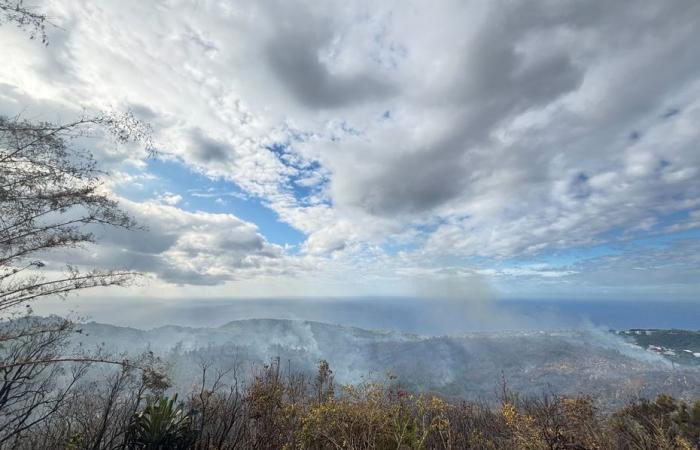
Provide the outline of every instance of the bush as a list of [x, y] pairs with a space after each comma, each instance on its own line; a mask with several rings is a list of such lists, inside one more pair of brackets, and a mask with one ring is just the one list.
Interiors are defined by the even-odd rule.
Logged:
[[135, 415], [130, 426], [130, 436], [128, 447], [132, 449], [155, 450], [186, 450], [192, 447], [195, 435], [191, 425], [191, 416], [185, 412], [185, 407], [183, 403], [177, 403], [177, 394], [171, 398], [163, 396], [149, 401], [144, 410]]
[[[78, 450], [119, 449], [231, 450], [235, 449], [336, 450], [374, 449], [411, 450], [425, 449], [606, 450], [700, 449], [700, 402], [689, 403], [664, 395], [653, 401], [636, 401], [613, 413], [600, 412], [593, 397], [545, 395], [523, 399], [504, 389], [500, 406], [449, 399], [427, 393], [418, 394], [398, 389], [393, 378], [386, 383], [364, 383], [354, 386], [334, 386], [330, 367], [322, 360], [317, 376], [281, 371], [278, 359], [254, 372], [250, 382], [240, 386], [236, 369], [212, 372], [209, 365], [202, 365], [201, 386], [195, 387], [184, 402], [158, 394], [160, 383], [148, 383], [134, 374], [125, 372], [78, 386], [70, 401], [70, 408], [58, 411], [49, 422], [42, 422], [9, 448], [21, 450], [38, 449], [67, 449]], [[156, 392], [144, 405], [140, 398], [144, 392]]]

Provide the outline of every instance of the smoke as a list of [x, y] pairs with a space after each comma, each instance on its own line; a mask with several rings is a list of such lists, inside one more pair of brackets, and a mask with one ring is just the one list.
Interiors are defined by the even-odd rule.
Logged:
[[667, 369], [673, 366], [671, 362], [659, 354], [650, 352], [628, 341], [621, 337], [601, 328], [589, 323], [586, 330], [588, 337], [594, 345], [604, 348], [612, 349], [625, 356], [650, 365]]
[[415, 289], [414, 301], [406, 305], [423, 324], [420, 328], [428, 330], [430, 335], [446, 335], [482, 331], [554, 330], [586, 327], [584, 318], [563, 315], [554, 305], [539, 305], [535, 308], [529, 309], [530, 301], [505, 302], [500, 299], [497, 291], [478, 272], [461, 269], [445, 269], [425, 275], [421, 274], [414, 275], [410, 280]]
[[670, 368], [672, 363], [661, 356], [647, 351], [610, 332], [605, 323], [594, 324], [585, 314], [567, 316], [553, 308], [529, 311], [523, 308], [511, 308], [499, 302], [497, 293], [482, 276], [475, 272], [456, 269], [432, 273], [430, 277], [417, 275], [412, 280], [415, 287], [416, 298], [428, 300], [418, 304], [414, 311], [423, 321], [423, 327], [430, 329], [433, 334], [452, 335], [469, 332], [482, 331], [501, 332], [507, 330], [513, 331], [578, 330], [573, 339], [579, 341], [583, 340], [596, 347], [613, 350], [631, 359], [660, 368]]
[[[98, 321], [133, 326], [147, 331], [92, 325], [87, 333], [93, 344], [112, 343], [115, 351], [136, 351], [150, 348], [160, 355], [170, 355], [177, 386], [186, 386], [196, 378], [197, 362], [204, 358], [225, 365], [240, 361], [259, 365], [276, 357], [310, 374], [321, 359], [328, 359], [339, 383], [352, 383], [384, 377], [388, 371], [398, 375], [401, 381], [418, 390], [441, 390], [465, 397], [478, 398], [492, 392], [501, 376], [507, 376], [511, 387], [523, 393], [533, 393], [553, 389], [559, 392], [594, 392], [602, 388], [607, 394], [632, 387], [619, 380], [642, 380], [644, 386], [660, 386], [672, 368], [666, 359], [629, 343], [606, 330], [613, 316], [602, 314], [602, 320], [592, 322], [585, 312], [600, 312], [602, 303], [589, 303], [586, 308], [566, 309], [567, 302], [503, 301], [482, 276], [472, 271], [442, 269], [436, 272], [404, 274], [404, 279], [414, 294], [409, 297], [250, 299], [171, 301], [165, 300], [109, 300], [78, 303], [71, 301], [59, 305], [64, 312], [69, 307]], [[635, 307], [624, 314], [633, 328]], [[364, 331], [380, 329], [392, 332]]]
[[496, 294], [481, 276], [473, 272], [457, 270], [442, 270], [429, 276], [416, 275], [411, 279], [415, 292], [415, 298], [430, 300], [416, 305], [416, 312], [421, 319], [428, 322], [434, 334], [449, 334], [466, 331], [465, 327], [468, 323], [470, 328], [483, 329], [490, 327], [493, 317]]
[[199, 361], [210, 361], [223, 369], [238, 363], [251, 370], [279, 356], [284, 368], [312, 374], [322, 358], [329, 362], [339, 383], [355, 384], [364, 380], [384, 380], [388, 372], [397, 375], [402, 386], [420, 391], [434, 391], [469, 398], [483, 398], [493, 392], [502, 376], [507, 378], [510, 387], [524, 395], [552, 392], [571, 393], [583, 392], [620, 400], [623, 392], [652, 396], [659, 392], [671, 390], [677, 394], [694, 394], [700, 387], [700, 371], [687, 366], [673, 366], [663, 358], [631, 344], [609, 332], [592, 326], [588, 329], [575, 331], [522, 331], [467, 333], [460, 336], [429, 337], [371, 331], [322, 323], [267, 319], [254, 319], [233, 322], [222, 327], [206, 328], [162, 327], [146, 331], [89, 323], [82, 326], [84, 333], [78, 337], [85, 349], [96, 343], [109, 342], [115, 352], [127, 351], [137, 354], [148, 347], [172, 364], [175, 386], [181, 390], [197, 380]]

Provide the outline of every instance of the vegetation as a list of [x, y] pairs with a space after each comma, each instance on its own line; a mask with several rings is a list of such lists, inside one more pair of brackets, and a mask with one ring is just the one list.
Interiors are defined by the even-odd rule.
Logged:
[[[700, 449], [700, 400], [691, 404], [663, 395], [652, 401], [637, 401], [611, 414], [599, 412], [593, 398], [550, 396], [520, 398], [503, 386], [499, 407], [405, 391], [393, 378], [382, 384], [369, 382], [353, 386], [336, 386], [330, 365], [321, 360], [316, 377], [281, 370], [279, 359], [259, 369], [249, 383], [240, 383], [237, 368], [212, 370], [212, 364], [201, 363], [201, 380], [180, 402], [177, 395], [168, 396], [169, 381], [151, 353], [136, 361], [118, 360], [96, 353], [66, 353], [66, 342], [77, 331], [70, 319], [37, 319], [22, 311], [39, 299], [94, 287], [124, 285], [134, 276], [130, 271], [66, 268], [63, 272], [47, 267], [47, 254], [92, 243], [91, 226], [135, 227], [132, 220], [101, 188], [99, 172], [90, 154], [76, 150], [70, 143], [98, 128], [112, 134], [118, 141], [147, 140], [148, 129], [128, 115], [100, 115], [61, 125], [0, 116], [0, 366], [0, 449], [142, 450], [285, 449], [397, 449]], [[0, 25], [12, 22], [46, 44], [45, 15], [26, 7], [21, 0], [0, 0]], [[94, 362], [114, 364], [107, 368]]]
[[131, 424], [127, 441], [131, 447], [149, 450], [167, 449], [180, 450], [191, 448], [194, 437], [193, 429], [191, 425], [192, 416], [186, 412], [183, 403], [177, 403], [177, 394], [171, 398], [162, 396], [150, 401], [143, 410], [135, 415]]
[[125, 285], [137, 275], [128, 270], [81, 268], [69, 265], [61, 268], [55, 256], [56, 252], [83, 246], [94, 241], [93, 228], [99, 226], [134, 228], [136, 223], [103, 191], [99, 171], [91, 155], [72, 146], [74, 139], [100, 132], [107, 132], [120, 142], [147, 139], [148, 128], [128, 114], [106, 114], [59, 125], [0, 116], [0, 439], [0, 444], [12, 442], [36, 425], [52, 416], [67, 400], [74, 386], [84, 375], [90, 363], [96, 362], [130, 366], [133, 362], [106, 357], [98, 352], [68, 352], [67, 344], [71, 336], [78, 331], [70, 320], [59, 318], [45, 320], [31, 317], [31, 304], [49, 296], [62, 296], [89, 288]]
[[[61, 318], [39, 319], [31, 317], [31, 304], [44, 298], [60, 296], [90, 288], [128, 284], [135, 275], [132, 271], [70, 266], [60, 267], [58, 253], [94, 242], [93, 230], [98, 227], [134, 228], [136, 224], [103, 189], [99, 170], [91, 154], [76, 147], [76, 139], [102, 134], [111, 135], [117, 142], [142, 141], [148, 146], [149, 128], [130, 115], [107, 113], [61, 124], [25, 120], [19, 117], [0, 116], [0, 447], [11, 448], [70, 404], [76, 394], [74, 389], [87, 373], [91, 364], [96, 362], [119, 365], [127, 372], [142, 363], [149, 363], [149, 358], [136, 362], [112, 358], [97, 352], [67, 351], [69, 339], [78, 331], [71, 320]], [[0, 1], [0, 23], [14, 23], [23, 28], [30, 28], [45, 42], [44, 27], [45, 16], [31, 11], [20, 1]], [[143, 375], [158, 378], [150, 368]]]
[[672, 330], [650, 329], [634, 329], [630, 330], [618, 331], [617, 334], [640, 346], [664, 355], [668, 359], [679, 364], [690, 365], [700, 365], [700, 331], [684, 330], [670, 329]]
[[700, 400], [691, 404], [662, 395], [654, 401], [638, 400], [612, 413], [602, 413], [597, 409], [595, 399], [587, 396], [543, 396], [521, 398], [503, 387], [498, 407], [446, 398], [426, 393], [420, 394], [403, 391], [392, 377], [384, 383], [365, 383], [355, 386], [335, 386], [331, 368], [322, 360], [317, 377], [281, 370], [279, 360], [258, 369], [254, 380], [244, 385], [239, 383], [236, 370], [212, 371], [208, 364], [201, 364], [201, 381], [179, 402], [177, 395], [164, 396], [164, 383], [151, 383], [135, 371], [126, 369], [101, 379], [77, 384], [54, 414], [30, 429], [19, 439], [0, 445], [4, 449], [184, 449], [198, 450], [229, 449], [509, 449], [535, 450], [574, 449], [700, 449]]
[[26, 5], [23, 0], [0, 0], [0, 25], [7, 23], [11, 23], [28, 32], [31, 39], [40, 39], [43, 45], [48, 45], [48, 38], [46, 32], [45, 25], [48, 21], [46, 14], [37, 11]]

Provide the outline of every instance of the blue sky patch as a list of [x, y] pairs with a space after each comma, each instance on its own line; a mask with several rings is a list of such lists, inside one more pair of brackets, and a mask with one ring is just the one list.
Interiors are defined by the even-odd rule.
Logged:
[[170, 160], [150, 159], [146, 171], [156, 177], [144, 183], [143, 188], [123, 187], [117, 193], [135, 201], [143, 201], [156, 198], [166, 193], [182, 195], [182, 200], [177, 206], [189, 212], [201, 211], [211, 213], [221, 213], [232, 214], [241, 219], [255, 224], [268, 241], [280, 245], [298, 245], [305, 240], [305, 235], [291, 226], [279, 220], [277, 213], [270, 209], [256, 197], [248, 195], [234, 183], [220, 178], [213, 179], [188, 168], [180, 162]]

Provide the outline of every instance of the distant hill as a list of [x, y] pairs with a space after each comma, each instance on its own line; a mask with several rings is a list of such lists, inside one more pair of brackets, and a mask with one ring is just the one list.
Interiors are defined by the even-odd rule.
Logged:
[[616, 333], [648, 351], [659, 354], [671, 361], [678, 364], [691, 365], [696, 365], [700, 366], [700, 331], [679, 330], [675, 329], [670, 330], [650, 329], [633, 329], [629, 330], [619, 331]]
[[[232, 321], [218, 328], [196, 328], [168, 326], [147, 330], [119, 327], [91, 322], [80, 325], [84, 332], [76, 341], [85, 346], [101, 345], [110, 351], [135, 353], [148, 349], [167, 357], [171, 363], [177, 384], [189, 385], [197, 374], [197, 362], [206, 360], [222, 367], [234, 364], [249, 368], [278, 357], [295, 370], [312, 372], [320, 359], [328, 360], [340, 383], [355, 383], [367, 379], [385, 379], [388, 373], [395, 375], [398, 383], [407, 388], [470, 398], [493, 398], [501, 379], [505, 378], [511, 388], [523, 394], [556, 393], [591, 393], [616, 404], [638, 396], [651, 397], [660, 392], [667, 392], [682, 398], [700, 395], [700, 367], [674, 360], [673, 365], [664, 353], [646, 350], [645, 339], [661, 331], [650, 334], [610, 333], [593, 329], [576, 331], [472, 333], [453, 336], [429, 337], [394, 332], [374, 331], [317, 322], [268, 319]], [[668, 342], [670, 334], [657, 334], [658, 342]]]

